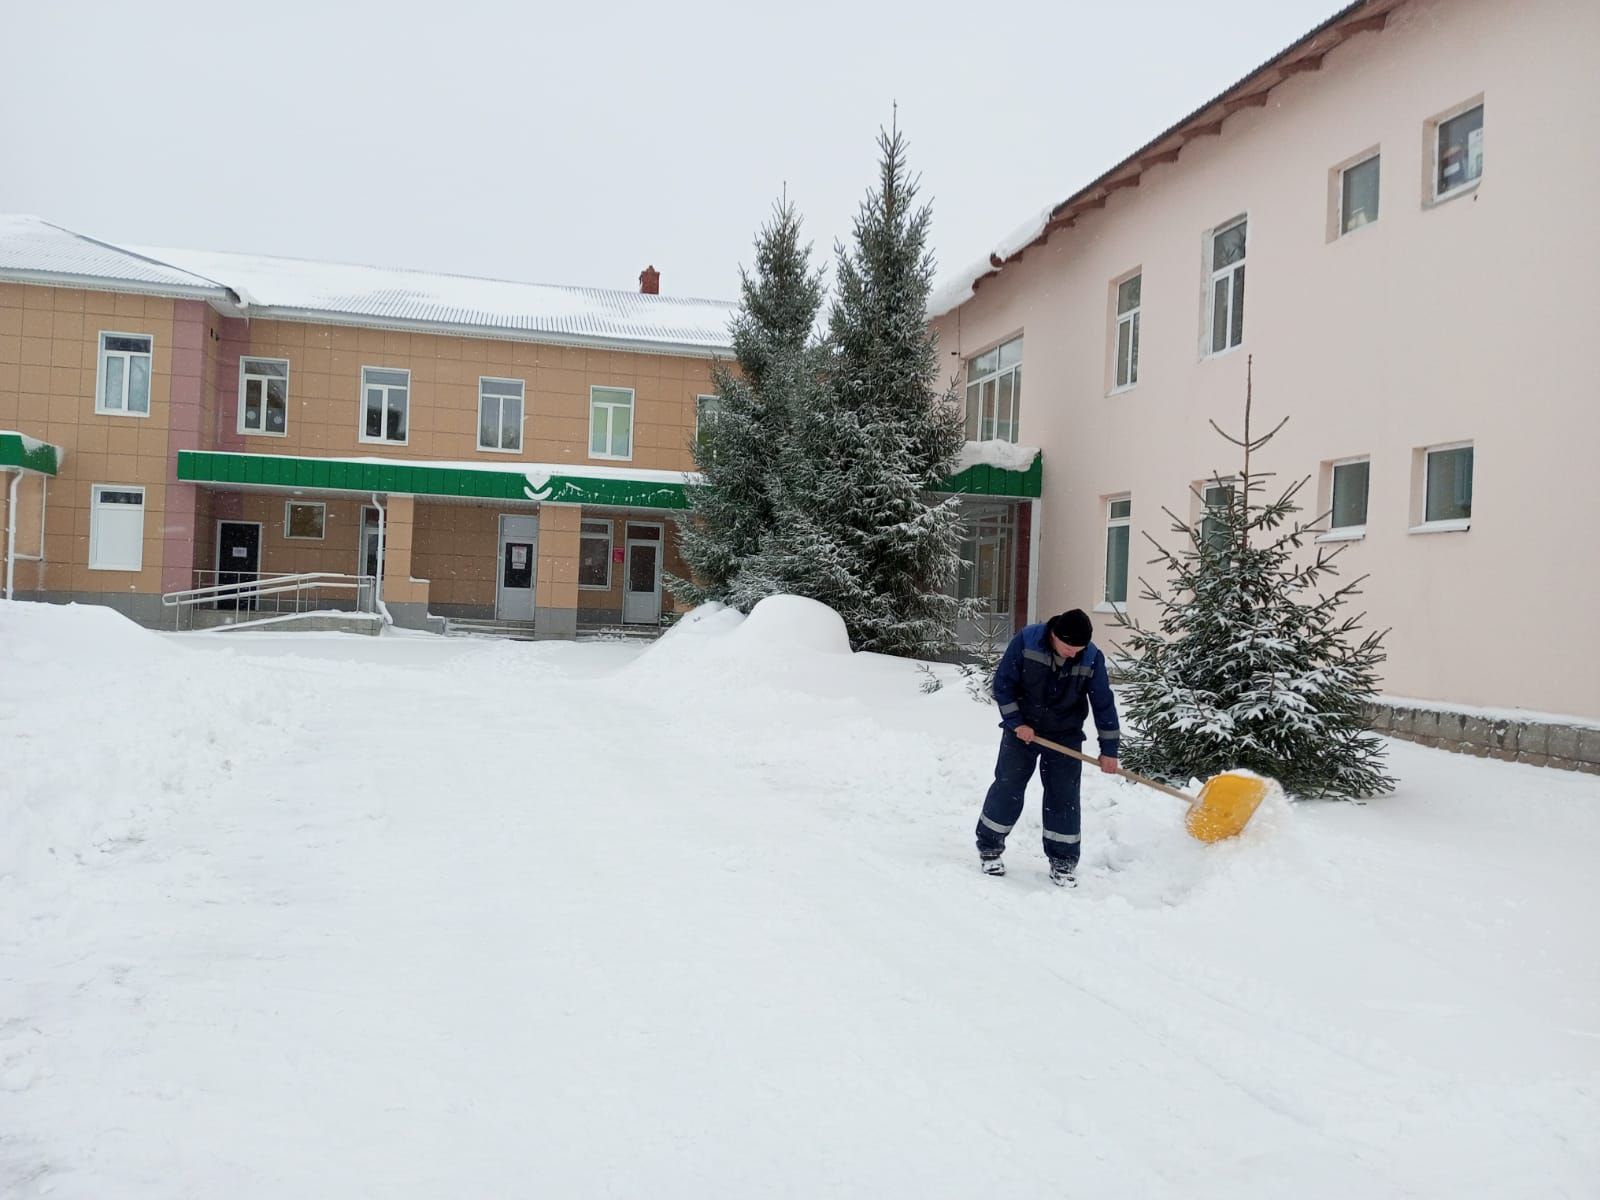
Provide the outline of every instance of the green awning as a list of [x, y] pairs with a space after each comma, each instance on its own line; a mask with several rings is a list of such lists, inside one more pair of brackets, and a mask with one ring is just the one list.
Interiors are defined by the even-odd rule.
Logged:
[[52, 476], [57, 475], [64, 457], [64, 451], [59, 447], [14, 431], [0, 431], [0, 470], [14, 469]]
[[[477, 464], [368, 459], [314, 458], [279, 455], [179, 450], [177, 479], [192, 483], [299, 490], [451, 497], [455, 498], [679, 510], [688, 508], [686, 490], [698, 477], [686, 473], [639, 469], [541, 464]], [[942, 490], [949, 493], [1026, 498], [1039, 497], [1042, 478], [1042, 459], [1036, 454], [1025, 472], [982, 464], [970, 466], [950, 478]]]
[[1042, 495], [1042, 454], [1036, 452], [1027, 470], [1015, 470], [981, 463], [972, 465], [948, 478], [942, 490], [948, 493], [1035, 499]]

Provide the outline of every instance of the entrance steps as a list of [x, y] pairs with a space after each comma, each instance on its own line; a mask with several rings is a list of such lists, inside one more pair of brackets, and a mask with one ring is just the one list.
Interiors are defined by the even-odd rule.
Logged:
[[502, 620], [489, 618], [446, 617], [442, 620], [444, 636], [491, 638], [530, 641], [535, 638], [535, 627], [533, 621]]

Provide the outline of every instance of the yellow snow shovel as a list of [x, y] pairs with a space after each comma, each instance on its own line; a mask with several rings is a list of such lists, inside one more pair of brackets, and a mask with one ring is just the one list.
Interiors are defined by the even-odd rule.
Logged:
[[[1190, 806], [1185, 821], [1188, 832], [1197, 839], [1209, 843], [1236, 836], [1241, 832], [1268, 792], [1272, 782], [1262, 777], [1241, 772], [1225, 772], [1206, 781], [1197, 797], [1120, 767], [1118, 775], [1183, 801]], [[1046, 748], [1098, 766], [1097, 758], [1036, 735], [1033, 742]]]

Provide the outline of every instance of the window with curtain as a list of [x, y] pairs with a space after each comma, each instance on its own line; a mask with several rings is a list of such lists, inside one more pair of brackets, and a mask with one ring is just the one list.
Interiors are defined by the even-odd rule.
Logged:
[[153, 347], [153, 339], [148, 335], [101, 332], [99, 342], [99, 386], [96, 397], [96, 412], [107, 414], [149, 416]]
[[1138, 367], [1142, 274], [1134, 276], [1118, 285], [1117, 302], [1115, 389], [1119, 390], [1135, 386], [1138, 378]]
[[403, 444], [408, 441], [409, 370], [366, 367], [362, 369], [362, 384], [364, 399], [364, 415], [360, 440]]
[[633, 410], [634, 393], [632, 389], [591, 386], [589, 457], [604, 459], [632, 459]]
[[240, 359], [239, 432], [249, 434], [285, 435], [287, 419], [287, 390], [289, 378], [289, 364], [286, 360], [244, 357]]

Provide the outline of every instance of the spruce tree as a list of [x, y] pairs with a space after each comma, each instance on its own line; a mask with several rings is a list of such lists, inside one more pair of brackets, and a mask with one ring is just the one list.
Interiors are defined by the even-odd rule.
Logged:
[[949, 593], [959, 566], [959, 502], [933, 493], [950, 471], [963, 441], [962, 419], [951, 393], [936, 391], [936, 345], [925, 312], [935, 266], [927, 246], [931, 210], [914, 206], [918, 185], [907, 169], [905, 138], [897, 129], [880, 133], [880, 178], [858, 211], [852, 248], [837, 246], [835, 300], [830, 311], [826, 389], [797, 416], [781, 455], [778, 482], [779, 519], [752, 576], [828, 604], [843, 616], [855, 648], [902, 655], [934, 656], [950, 647], [961, 603]]
[[741, 269], [741, 306], [732, 323], [731, 338], [738, 374], [719, 361], [712, 370], [717, 396], [716, 413], [703, 421], [693, 450], [703, 483], [689, 488], [689, 516], [680, 529], [681, 554], [693, 577], [668, 577], [667, 586], [676, 598], [692, 606], [712, 599], [748, 607], [766, 593], [755, 578], [739, 579], [769, 536], [775, 519], [773, 478], [797, 408], [804, 407], [817, 388], [817, 354], [812, 335], [823, 295], [821, 274], [810, 266], [811, 246], [801, 241], [801, 219], [785, 197], [757, 235], [754, 277]]
[[1366, 797], [1392, 790], [1394, 781], [1384, 772], [1382, 743], [1364, 724], [1363, 708], [1376, 694], [1383, 633], [1369, 632], [1356, 641], [1362, 617], [1339, 614], [1365, 577], [1326, 590], [1323, 577], [1337, 575], [1336, 551], [1319, 545], [1312, 560], [1296, 565], [1306, 540], [1321, 530], [1292, 519], [1304, 478], [1273, 500], [1265, 500], [1266, 476], [1253, 470], [1252, 458], [1288, 420], [1260, 438], [1251, 435], [1251, 387], [1247, 381], [1243, 437], [1234, 438], [1212, 422], [1214, 430], [1243, 450], [1243, 467], [1236, 478], [1212, 477], [1226, 503], [1205, 508], [1205, 520], [1194, 525], [1165, 510], [1188, 545], [1176, 555], [1149, 537], [1167, 574], [1165, 592], [1141, 579], [1143, 597], [1160, 608], [1159, 629], [1147, 629], [1125, 619], [1123, 711], [1138, 734], [1123, 743], [1126, 766], [1176, 783], [1241, 766], [1276, 778], [1296, 797]]

